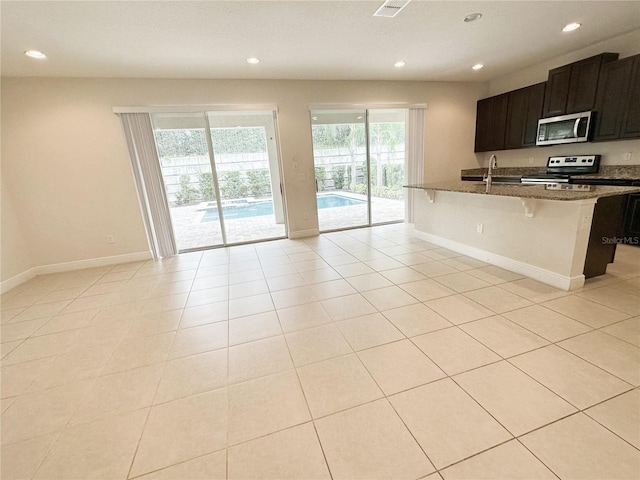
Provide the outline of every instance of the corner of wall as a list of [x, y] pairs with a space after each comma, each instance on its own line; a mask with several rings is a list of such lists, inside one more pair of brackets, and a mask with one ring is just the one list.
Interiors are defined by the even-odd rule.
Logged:
[[13, 200], [12, 192], [8, 186], [3, 171], [2, 176], [1, 201], [0, 236], [0, 279], [3, 292], [28, 280], [34, 276], [33, 269], [33, 257], [24, 234]]

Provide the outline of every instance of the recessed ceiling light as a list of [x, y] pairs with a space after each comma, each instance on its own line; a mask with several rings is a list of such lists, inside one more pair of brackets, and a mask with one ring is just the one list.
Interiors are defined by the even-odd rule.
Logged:
[[475, 21], [481, 18], [483, 14], [479, 13], [473, 13], [464, 17], [464, 22], [468, 22], [467, 23]]
[[399, 68], [403, 67], [405, 66], [405, 62], [403, 61], [399, 61], [394, 64], [394, 67]]
[[356, 118], [359, 120], [363, 118], [363, 116], [357, 116]]
[[581, 27], [581, 24], [579, 23], [573, 22], [575, 23], [570, 23], [565, 26], [562, 30], [564, 32], [570, 32], [575, 30]]
[[472, 68], [474, 70], [478, 70], [482, 69], [484, 65], [479, 63], [479, 64], [474, 65]]
[[35, 59], [46, 59], [47, 57], [43, 52], [36, 50], [28, 50], [24, 52], [24, 55]]
[[316, 121], [317, 119], [318, 121], [318, 117], [316, 116], [312, 116], [312, 120]]
[[256, 64], [260, 62], [260, 60], [258, 58], [254, 57], [250, 57], [249, 59], [248, 57], [246, 61], [251, 64]]

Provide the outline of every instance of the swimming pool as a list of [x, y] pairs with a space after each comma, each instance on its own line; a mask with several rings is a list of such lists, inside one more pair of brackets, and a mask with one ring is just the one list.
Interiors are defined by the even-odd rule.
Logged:
[[[272, 200], [261, 202], [241, 203], [237, 204], [225, 205], [222, 207], [223, 213], [225, 219], [230, 219], [245, 218], [257, 216], [273, 215], [273, 204]], [[317, 204], [319, 209], [332, 208], [356, 205], [366, 204], [366, 201], [335, 194], [322, 195], [317, 197]], [[207, 208], [205, 213], [200, 221], [205, 222], [218, 221], [218, 212], [214, 202], [211, 208]]]

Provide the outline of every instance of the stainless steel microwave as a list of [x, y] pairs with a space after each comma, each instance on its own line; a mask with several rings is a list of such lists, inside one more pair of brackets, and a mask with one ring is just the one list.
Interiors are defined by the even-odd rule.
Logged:
[[536, 145], [549, 145], [571, 143], [585, 142], [589, 140], [594, 112], [588, 111], [586, 112], [578, 113], [542, 119], [538, 120], [538, 127]]

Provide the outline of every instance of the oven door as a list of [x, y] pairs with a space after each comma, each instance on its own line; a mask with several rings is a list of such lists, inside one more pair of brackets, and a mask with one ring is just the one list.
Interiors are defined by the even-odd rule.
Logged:
[[538, 121], [538, 132], [536, 145], [548, 145], [568, 143], [587, 142], [589, 137], [592, 114], [592, 112], [585, 112], [581, 113], [543, 119]]

